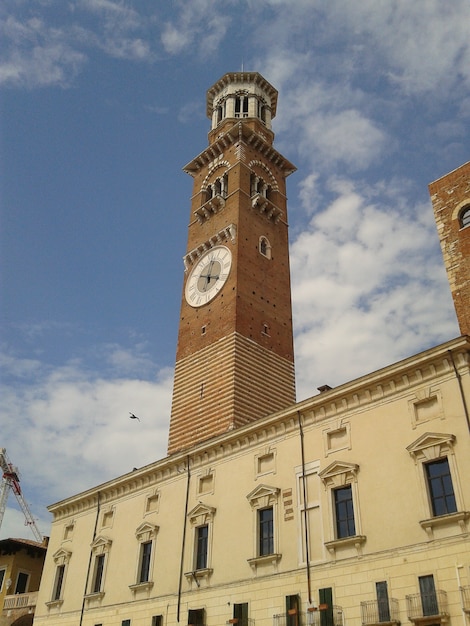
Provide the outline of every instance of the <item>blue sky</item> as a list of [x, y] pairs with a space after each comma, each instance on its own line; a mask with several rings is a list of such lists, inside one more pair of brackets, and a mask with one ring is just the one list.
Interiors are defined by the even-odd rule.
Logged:
[[[173, 0], [4, 0], [1, 10], [2, 49], [0, 53], [1, 133], [1, 445], [20, 469], [24, 493], [43, 533], [49, 533], [48, 504], [165, 456], [192, 180], [181, 168], [207, 146], [206, 90], [227, 71], [257, 70], [279, 90], [278, 114], [274, 121], [275, 147], [299, 168], [288, 180], [292, 280], [298, 400], [314, 395], [321, 384], [337, 385], [459, 335], [443, 265], [426, 185], [469, 160], [470, 132], [470, 6], [467, 0], [363, 0], [360, 4], [342, 0]], [[32, 537], [11, 494], [0, 537]], [[130, 410], [141, 417], [141, 423], [128, 419]]]

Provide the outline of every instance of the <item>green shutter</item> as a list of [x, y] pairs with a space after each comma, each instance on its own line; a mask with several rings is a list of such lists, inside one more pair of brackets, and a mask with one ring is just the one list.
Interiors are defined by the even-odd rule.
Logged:
[[321, 608], [320, 613], [320, 626], [334, 626], [333, 615], [333, 601], [332, 588], [324, 588], [319, 590], [319, 601], [320, 605], [324, 605], [325, 609]]

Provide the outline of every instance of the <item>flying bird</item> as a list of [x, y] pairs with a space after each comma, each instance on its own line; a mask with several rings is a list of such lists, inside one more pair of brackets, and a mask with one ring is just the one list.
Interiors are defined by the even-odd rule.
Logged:
[[130, 419], [138, 419], [136, 420], [140, 421], [140, 418], [134, 414], [130, 412], [129, 415], [130, 415]]

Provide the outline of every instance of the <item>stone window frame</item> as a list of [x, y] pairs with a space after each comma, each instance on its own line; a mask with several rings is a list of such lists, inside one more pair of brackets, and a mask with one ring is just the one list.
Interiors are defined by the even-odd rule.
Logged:
[[[269, 446], [264, 449], [254, 456], [254, 473], [255, 479], [261, 478], [269, 474], [277, 474], [277, 449], [269, 447]], [[267, 459], [268, 457], [272, 457], [272, 467], [268, 467], [267, 469], [262, 467], [262, 463], [263, 459]]]
[[[105, 595], [104, 588], [104, 583], [106, 577], [109, 559], [109, 555], [112, 544], [112, 540], [100, 534], [91, 544], [91, 550], [93, 558], [93, 574], [90, 578], [88, 591], [84, 598], [89, 599], [98, 597], [101, 598]], [[101, 580], [100, 589], [96, 591], [92, 591], [95, 585], [96, 576], [96, 572], [95, 570], [98, 556], [104, 556], [104, 562]]]
[[[191, 571], [185, 572], [185, 576], [190, 584], [193, 580], [199, 588], [201, 579], [207, 579], [213, 574], [213, 569], [210, 567], [212, 558], [213, 523], [216, 512], [216, 508], [199, 502], [188, 514], [188, 520], [192, 528], [193, 540], [192, 539], [191, 566]], [[207, 567], [203, 569], [196, 569], [198, 527], [205, 526], [206, 524], [208, 528], [207, 553]]]
[[[421, 500], [421, 511], [422, 519], [418, 522], [426, 532], [429, 539], [434, 539], [434, 527], [457, 523], [461, 529], [462, 533], [467, 532], [466, 522], [470, 517], [470, 512], [463, 510], [463, 498], [455, 455], [454, 446], [456, 439], [455, 435], [447, 433], [426, 432], [406, 448], [413, 459], [417, 470], [419, 490], [422, 495]], [[448, 461], [457, 509], [456, 513], [434, 516], [425, 467], [429, 462], [436, 461], [444, 458]]]
[[[60, 606], [63, 602], [64, 591], [68, 569], [68, 565], [73, 552], [60, 547], [52, 556], [56, 568], [55, 572], [51, 600], [45, 604], [48, 607]], [[58, 598], [54, 597], [57, 595], [58, 573], [60, 567], [64, 568], [59, 596]]]
[[[343, 423], [331, 426], [322, 431], [324, 450], [325, 457], [326, 457], [344, 450], [352, 450], [351, 437], [351, 426], [350, 422], [341, 422]], [[345, 433], [344, 442], [340, 445], [336, 447], [330, 447], [330, 444], [332, 436], [344, 431]]]
[[[143, 589], [151, 589], [154, 584], [152, 576], [154, 570], [155, 548], [157, 535], [159, 530], [159, 526], [148, 522], [144, 522], [138, 526], [135, 532], [135, 536], [138, 544], [137, 556], [135, 574], [135, 583], [128, 587], [134, 592]], [[142, 563], [143, 549], [143, 545], [151, 541], [151, 550], [149, 570], [148, 580], [144, 581], [139, 581]]]
[[470, 210], [470, 204], [468, 198], [466, 198], [457, 204], [456, 204], [452, 212], [452, 220], [458, 220], [459, 229], [461, 230], [468, 227], [470, 223], [464, 226], [462, 223], [463, 219], [463, 215], [467, 213], [467, 210]]
[[[269, 485], [261, 484], [253, 490], [246, 496], [253, 513], [253, 545], [252, 549], [255, 556], [248, 559], [248, 563], [256, 574], [258, 566], [265, 564], [271, 564], [275, 569], [277, 566], [277, 562], [281, 559], [279, 529], [279, 503], [280, 489]], [[273, 512], [273, 553], [266, 555], [259, 555], [259, 511], [268, 508], [272, 508]]]
[[269, 240], [265, 235], [261, 235], [259, 238], [258, 250], [261, 255], [262, 256], [267, 259], [270, 260], [272, 259], [272, 247]]
[[107, 506], [102, 509], [101, 514], [101, 520], [100, 527], [109, 529], [113, 527], [116, 511], [115, 506]]
[[199, 474], [197, 478], [196, 489], [196, 496], [199, 497], [205, 495], [209, 495], [214, 493], [215, 489], [215, 482], [216, 474], [215, 470], [211, 468], [207, 468]]
[[[355, 547], [358, 556], [362, 556], [362, 544], [366, 542], [366, 537], [362, 531], [360, 507], [357, 476], [359, 469], [358, 464], [334, 461], [318, 474], [322, 482], [327, 493], [327, 502], [329, 523], [327, 527], [327, 540], [324, 544], [327, 549], [333, 558], [335, 558], [337, 550], [346, 547]], [[355, 528], [356, 534], [354, 535], [342, 538], [337, 538], [335, 510], [334, 490], [345, 487], [350, 485], [353, 503]]]
[[[418, 426], [434, 420], [441, 420], [445, 419], [445, 415], [443, 405], [442, 393], [440, 389], [435, 389], [432, 387], [427, 387], [417, 391], [408, 401], [408, 406], [411, 418], [411, 426], [415, 430]], [[418, 413], [420, 405], [427, 403], [435, 399], [437, 409], [435, 414], [423, 419], [418, 419]]]
[[64, 526], [62, 542], [69, 542], [72, 540], [75, 527], [75, 520], [72, 519], [71, 521], [67, 522]]
[[[144, 517], [155, 514], [159, 512], [160, 503], [161, 499], [161, 494], [159, 489], [156, 489], [146, 495], [144, 502]], [[150, 506], [152, 502], [155, 502], [155, 509]]]
[[461, 229], [462, 229], [466, 228], [470, 226], [470, 202], [469, 204], [467, 200], [459, 211], [459, 225]]

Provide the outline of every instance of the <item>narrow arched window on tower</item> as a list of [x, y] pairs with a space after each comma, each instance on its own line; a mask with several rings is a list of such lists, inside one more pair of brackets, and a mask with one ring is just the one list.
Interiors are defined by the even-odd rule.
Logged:
[[241, 107], [242, 100], [241, 97], [237, 96], [236, 98], [235, 96], [235, 117], [238, 118], [240, 117]]
[[262, 101], [258, 101], [258, 118], [264, 123], [266, 123], [266, 106]]
[[268, 239], [266, 237], [262, 236], [259, 240], [259, 252], [264, 256], [269, 259], [271, 259], [271, 246]]
[[228, 176], [227, 172], [225, 172], [221, 180], [221, 195], [225, 198], [227, 197], [228, 183]]
[[463, 228], [469, 226], [470, 226], [470, 205], [468, 205], [464, 207], [460, 213], [459, 219], [460, 223], [460, 227]]
[[244, 96], [243, 101], [243, 117], [248, 117], [248, 113], [249, 109], [248, 110], [249, 102], [248, 96]]

